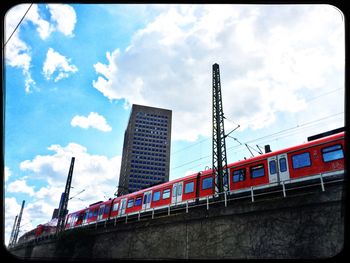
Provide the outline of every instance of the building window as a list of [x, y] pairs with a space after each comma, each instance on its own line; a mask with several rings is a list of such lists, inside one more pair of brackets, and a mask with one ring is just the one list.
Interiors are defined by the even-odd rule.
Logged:
[[170, 198], [170, 189], [167, 189], [163, 191], [163, 194], [162, 199], [165, 199]]
[[328, 162], [344, 158], [343, 149], [342, 151], [342, 146], [339, 144], [331, 146], [322, 149], [322, 157], [324, 162]]
[[212, 187], [213, 179], [214, 178], [211, 177], [203, 179], [202, 184], [202, 190], [204, 190], [208, 189]]
[[260, 164], [252, 167], [250, 167], [250, 170], [251, 178], [256, 178], [261, 177], [265, 175], [264, 166], [263, 164]]
[[305, 153], [299, 154], [292, 156], [292, 164], [294, 169], [302, 168], [304, 167], [311, 166], [310, 152], [305, 152]]

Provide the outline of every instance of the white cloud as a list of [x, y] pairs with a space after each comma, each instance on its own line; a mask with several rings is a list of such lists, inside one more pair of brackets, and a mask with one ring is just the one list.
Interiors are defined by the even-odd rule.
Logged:
[[5, 165], [5, 169], [4, 173], [5, 177], [4, 176], [5, 182], [6, 183], [7, 182], [9, 178], [12, 174], [11, 169], [6, 166]]
[[[20, 211], [21, 207], [21, 203], [17, 203], [17, 202], [16, 198], [12, 197], [10, 198], [5, 198], [4, 202], [5, 206], [5, 211], [4, 215], [5, 223], [4, 227], [5, 239], [5, 244], [8, 244], [16, 215], [18, 215]], [[24, 214], [23, 221], [24, 222], [28, 221]], [[21, 234], [20, 232], [19, 237]]]
[[73, 7], [69, 6], [70, 5], [54, 4], [48, 4], [47, 6], [50, 12], [51, 16], [51, 20], [56, 23], [56, 29], [64, 34], [64, 35], [69, 36], [73, 36], [74, 34], [73, 33], [75, 25], [77, 21], [76, 14]]
[[70, 59], [68, 59], [64, 56], [57, 52], [51, 48], [49, 48], [46, 57], [43, 67], [43, 73], [48, 80], [51, 79], [52, 75], [56, 72], [57, 72], [56, 77], [54, 80], [56, 82], [61, 79], [69, 77], [69, 73], [74, 73], [78, 71], [78, 68], [74, 65], [70, 64]]
[[[7, 41], [5, 51], [5, 59], [8, 66], [20, 68], [25, 78], [25, 92], [30, 93], [36, 86], [36, 84], [32, 77], [31, 71], [30, 70], [32, 57], [31, 48], [24, 40], [20, 38], [20, 34], [21, 28], [30, 22], [34, 25], [41, 39], [46, 40], [51, 34], [53, 32], [57, 30], [68, 36], [72, 36], [76, 21], [76, 15], [74, 9], [70, 6], [66, 5], [50, 4], [48, 8], [51, 14], [51, 20], [47, 21], [40, 14], [39, 9], [39, 5], [33, 4], [24, 18], [22, 22], [10, 39], [9, 39], [12, 33], [30, 6], [29, 4], [21, 4], [15, 6], [7, 12], [5, 19], [5, 40]], [[60, 78], [65, 77], [66, 73], [62, 72]]]
[[54, 30], [54, 29], [50, 23], [51, 22], [47, 21], [41, 17], [39, 13], [39, 9], [38, 5], [34, 4], [33, 4], [25, 19], [28, 21], [32, 22], [37, 28], [40, 38], [44, 40], [47, 39]]
[[108, 124], [105, 118], [97, 113], [93, 112], [90, 112], [90, 113], [87, 117], [78, 115], [74, 116], [72, 120], [71, 121], [71, 125], [74, 127], [78, 126], [79, 127], [86, 129], [90, 127], [106, 132], [108, 132], [112, 130], [112, 129]]
[[[110, 100], [125, 99], [127, 105], [135, 103], [167, 108], [173, 110], [173, 129], [172, 138], [193, 141], [201, 135], [210, 137], [211, 129], [212, 64], [217, 62], [220, 66], [224, 108], [225, 115], [237, 123], [247, 123], [240, 130], [247, 128], [260, 129], [276, 122], [276, 112], [295, 113], [310, 110], [314, 111], [314, 119], [322, 116], [316, 108], [310, 108], [306, 101], [306, 95], [325, 92], [331, 88], [344, 87], [344, 24], [338, 11], [329, 5], [275, 6], [224, 5], [167, 5], [153, 21], [135, 33], [129, 46], [123, 52], [118, 49], [106, 53], [107, 62], [99, 62], [94, 65], [98, 78], [91, 84]], [[326, 102], [330, 104], [339, 105], [344, 101], [340, 97], [338, 101]], [[334, 107], [329, 105], [328, 114]], [[229, 123], [226, 128], [231, 128]]]
[[[5, 52], [5, 56], [6, 62], [9, 66], [14, 67], [21, 69], [23, 74], [25, 78], [25, 90], [28, 94], [31, 90], [31, 88], [35, 86], [35, 82], [32, 78], [30, 71], [31, 57], [30, 53], [31, 49], [24, 41], [20, 39], [19, 34], [19, 28], [14, 33], [15, 28], [28, 8], [30, 4], [22, 4], [14, 7], [6, 13], [5, 22], [6, 26], [5, 35], [6, 45]], [[34, 7], [32, 13], [36, 11]], [[11, 38], [9, 39], [12, 33], [14, 32]]]
[[35, 174], [35, 178], [47, 181], [47, 185], [35, 192], [35, 197], [44, 200], [52, 206], [58, 206], [61, 194], [64, 190], [69, 168], [71, 157], [75, 157], [75, 161], [73, 174], [71, 196], [80, 190], [86, 189], [79, 197], [85, 201], [76, 199], [69, 204], [71, 210], [80, 208], [106, 196], [112, 196], [117, 185], [118, 181], [121, 157], [117, 156], [110, 158], [100, 155], [89, 154], [87, 150], [84, 146], [74, 143], [70, 143], [65, 147], [58, 145], [52, 145], [47, 149], [54, 152], [52, 155], [38, 155], [32, 160], [26, 160], [20, 163], [20, 169], [23, 171], [30, 171]]
[[17, 193], [25, 193], [30, 195], [31, 196], [35, 195], [34, 194], [34, 188], [30, 186], [28, 186], [25, 180], [17, 180], [13, 182], [12, 182], [8, 185], [7, 190], [8, 192]]
[[[75, 162], [70, 193], [70, 197], [74, 197], [69, 201], [68, 210], [72, 212], [85, 207], [94, 202], [113, 196], [118, 182], [121, 159], [120, 155], [109, 158], [102, 155], [90, 154], [85, 146], [74, 143], [70, 143], [64, 147], [57, 144], [52, 145], [47, 149], [54, 153], [46, 155], [38, 155], [31, 160], [26, 160], [20, 163], [20, 168], [24, 173], [29, 172], [29, 174], [21, 179], [10, 183], [7, 188], [7, 193], [19, 193], [31, 195], [31, 201], [26, 203], [23, 213], [21, 228], [24, 231], [19, 234], [19, 238], [26, 231], [31, 230], [39, 224], [50, 221], [54, 209], [58, 207], [61, 195], [64, 190], [71, 160], [71, 157], [75, 156]], [[5, 197], [5, 239], [7, 244], [9, 239], [15, 217], [20, 212], [20, 205], [14, 197]], [[36, 191], [33, 187], [29, 186], [27, 180], [41, 180], [45, 182], [45, 186]], [[75, 197], [83, 188], [85, 191]]]

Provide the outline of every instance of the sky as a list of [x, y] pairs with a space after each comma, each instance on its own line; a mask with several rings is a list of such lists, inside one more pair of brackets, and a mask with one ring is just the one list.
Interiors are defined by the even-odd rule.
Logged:
[[21, 4], [10, 9], [5, 16], [5, 104], [4, 163], [5, 243], [7, 245], [15, 217], [19, 213], [22, 200], [26, 201], [19, 236], [40, 224], [50, 221], [54, 208], [58, 207], [60, 196], [64, 189], [71, 159], [75, 156], [75, 164], [68, 208], [71, 212], [86, 207], [90, 204], [113, 196], [118, 183], [124, 133], [133, 103], [172, 110], [170, 180], [212, 167], [212, 64], [219, 63], [220, 71], [226, 134], [235, 129], [226, 140], [228, 163], [253, 156], [243, 144], [248, 143], [254, 155], [267, 144], [276, 150], [306, 142], [308, 136], [344, 126], [345, 37], [344, 16], [338, 8], [330, 5], [189, 5], [158, 4], [154, 5], [108, 4], [33, 4], [16, 30], [16, 26], [29, 8], [29, 4]]

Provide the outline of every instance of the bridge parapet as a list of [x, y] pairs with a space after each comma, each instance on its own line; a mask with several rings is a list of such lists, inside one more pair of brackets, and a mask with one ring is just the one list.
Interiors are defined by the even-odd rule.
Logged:
[[250, 195], [232, 199], [229, 195], [226, 202], [214, 203], [212, 199], [208, 205], [205, 200], [199, 206], [191, 207], [184, 206], [176, 210], [165, 210], [152, 216], [152, 213], [139, 216], [119, 218], [116, 222], [112, 221], [75, 230], [68, 231], [57, 237], [47, 238], [18, 246], [10, 251], [15, 255], [21, 257], [34, 259], [39, 258], [79, 258], [154, 259], [176, 259], [180, 258], [201, 259], [209, 259], [228, 258], [232, 259], [251, 258], [320, 258], [331, 257], [342, 251], [344, 240], [344, 190], [343, 181], [322, 186], [318, 185], [293, 191], [288, 191], [286, 197], [279, 191], [265, 195], [255, 195], [253, 200]]

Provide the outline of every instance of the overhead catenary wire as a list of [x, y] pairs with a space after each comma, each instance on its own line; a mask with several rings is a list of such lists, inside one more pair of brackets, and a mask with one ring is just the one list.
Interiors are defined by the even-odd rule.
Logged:
[[32, 2], [30, 5], [23, 16], [22, 17], [21, 19], [13, 31], [10, 36], [5, 43], [3, 47], [4, 48], [9, 41], [20, 25], [24, 19], [26, 15], [29, 11], [31, 7], [33, 4]]
[[[301, 132], [300, 129], [305, 127], [305, 126], [313, 124], [317, 124], [321, 121], [331, 118], [344, 113], [345, 112], [341, 112], [334, 114], [312, 121], [308, 122], [298, 125], [279, 131], [275, 133], [268, 134], [264, 136], [247, 141], [244, 143], [238, 142], [241, 144], [232, 146], [227, 149], [228, 152], [232, 150], [236, 149], [240, 147], [250, 147], [249, 145], [245, 146], [245, 144], [251, 143], [254, 142], [274, 136], [279, 135], [279, 139], [283, 137], [288, 136], [292, 133], [297, 133]], [[211, 157], [211, 154], [189, 161], [185, 163], [172, 168], [171, 167], [171, 171], [175, 170], [177, 169], [188, 165], [199, 161], [207, 158]], [[200, 165], [196, 165], [194, 166], [186, 169], [192, 169]], [[253, 147], [252, 149], [256, 151]]]
[[[330, 90], [324, 93], [306, 99], [305, 102], [309, 102], [313, 100], [315, 100], [326, 95], [336, 92], [340, 90], [344, 90], [344, 88], [338, 88], [336, 89]], [[172, 155], [172, 156], [189, 148], [191, 148], [206, 141], [212, 139], [209, 137], [200, 141], [185, 147], [178, 150], [170, 154]], [[242, 126], [241, 125], [228, 118], [225, 116], [224, 118], [229, 121], [238, 126], [236, 129]], [[259, 118], [254, 118], [254, 119], [241, 123], [243, 124], [248, 124], [254, 122], [254, 121]], [[339, 113], [335, 114], [337, 115], [338, 114], [345, 113], [343, 112]], [[276, 111], [272, 112], [274, 113], [278, 112]], [[251, 141], [247, 142], [245, 143], [250, 143]], [[229, 136], [229, 133], [228, 134]]]

